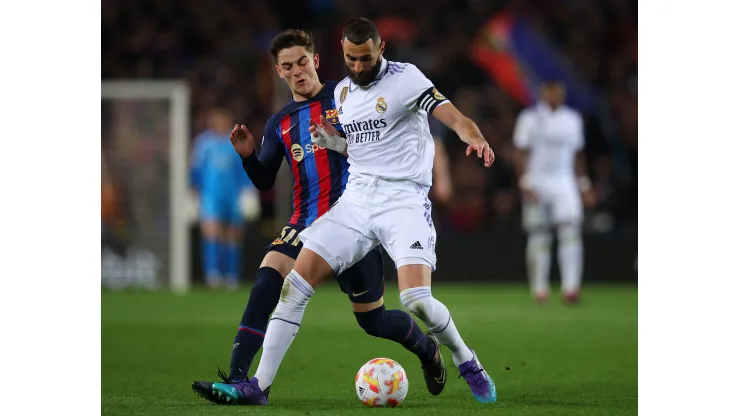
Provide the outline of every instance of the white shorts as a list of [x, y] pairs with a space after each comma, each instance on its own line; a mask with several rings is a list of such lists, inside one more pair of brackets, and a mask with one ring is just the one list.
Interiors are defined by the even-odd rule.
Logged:
[[537, 203], [523, 203], [523, 227], [528, 231], [551, 227], [556, 225], [568, 223], [573, 224], [581, 224], [583, 215], [583, 207], [580, 193], [576, 185], [571, 186], [550, 187], [546, 188], [544, 187], [533, 190], [537, 196]]
[[436, 265], [435, 245], [436, 241], [436, 233], [431, 216], [431, 203], [427, 197], [429, 188], [417, 184], [411, 181], [394, 181], [377, 179], [357, 179], [348, 184], [343, 194], [328, 212], [312, 223], [313, 224], [298, 235], [305, 247], [317, 253], [329, 263], [336, 273], [341, 273], [363, 258], [374, 247], [381, 243], [398, 268], [410, 264], [424, 264], [434, 270]]

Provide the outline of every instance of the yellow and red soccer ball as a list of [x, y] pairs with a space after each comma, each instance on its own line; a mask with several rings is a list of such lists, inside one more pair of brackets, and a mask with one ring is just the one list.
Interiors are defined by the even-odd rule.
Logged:
[[395, 407], [401, 404], [407, 396], [408, 390], [408, 379], [405, 371], [399, 363], [391, 359], [385, 358], [376, 358], [369, 361], [362, 366], [357, 373], [355, 381], [355, 390], [362, 403], [369, 407]]

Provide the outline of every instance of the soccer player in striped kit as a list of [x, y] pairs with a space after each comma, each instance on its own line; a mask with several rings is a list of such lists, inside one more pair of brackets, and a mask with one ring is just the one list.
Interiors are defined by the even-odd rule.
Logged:
[[432, 115], [454, 131], [468, 146], [465, 154], [479, 156], [487, 168], [492, 165], [495, 155], [475, 123], [460, 113], [413, 64], [388, 61], [383, 56], [385, 46], [374, 23], [366, 18], [353, 19], [345, 26], [342, 37], [343, 55], [349, 76], [335, 86], [334, 96], [339, 105], [338, 116], [345, 138], [336, 127], [323, 118], [310, 129], [316, 144], [347, 154], [350, 165], [346, 189], [329, 211], [299, 234], [304, 246], [284, 282], [281, 296], [265, 335], [264, 350], [254, 377], [231, 391], [239, 400], [251, 405], [267, 405], [266, 392], [273, 383], [281, 362], [299, 331], [304, 313], [316, 287], [332, 275], [344, 272], [382, 244], [397, 268], [401, 302], [433, 332], [440, 343], [450, 349], [453, 360], [476, 400], [482, 403], [495, 403], [498, 397], [492, 378], [483, 367], [476, 353], [465, 343], [447, 307], [432, 295], [431, 281], [436, 262], [435, 245], [436, 233], [431, 216], [431, 204], [427, 197], [432, 181], [434, 142], [428, 123], [428, 114]]
[[[320, 59], [314, 52], [311, 36], [301, 30], [287, 30], [276, 36], [271, 47], [278, 74], [288, 83], [293, 99], [267, 121], [259, 155], [255, 150], [253, 137], [245, 126], [235, 126], [231, 136], [232, 144], [243, 160], [243, 165], [254, 185], [262, 191], [271, 188], [284, 158], [289, 163], [293, 174], [293, 214], [279, 236], [266, 248], [267, 252], [259, 269], [232, 348], [231, 372], [228, 376], [218, 371], [224, 382], [195, 381], [192, 389], [202, 397], [219, 404], [244, 404], [237, 390], [249, 383], [247, 374], [253, 358], [262, 345], [269, 318], [279, 300], [284, 280], [292, 268], [303, 245], [297, 235], [329, 210], [343, 192], [349, 175], [346, 155], [313, 144], [309, 129], [309, 119], [317, 121], [322, 117], [340, 129], [334, 97], [335, 81], [320, 81], [316, 72]], [[349, 297], [357, 322], [368, 334], [398, 342], [420, 359], [428, 389], [432, 395], [440, 394], [446, 382], [446, 373], [438, 341], [432, 334], [425, 335], [407, 312], [399, 310], [386, 310], [383, 301], [384, 286], [382, 252], [377, 247], [337, 277], [341, 288]], [[264, 392], [265, 401], [270, 389]]]

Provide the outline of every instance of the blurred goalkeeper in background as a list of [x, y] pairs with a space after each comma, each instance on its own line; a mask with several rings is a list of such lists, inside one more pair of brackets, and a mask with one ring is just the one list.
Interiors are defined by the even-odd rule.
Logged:
[[243, 225], [245, 219], [251, 219], [259, 214], [259, 206], [258, 193], [243, 170], [240, 156], [234, 151], [229, 137], [234, 118], [226, 110], [215, 108], [208, 115], [208, 128], [194, 139], [191, 167], [191, 187], [198, 202], [198, 211], [201, 228], [202, 244], [202, 261], [206, 283], [209, 287], [216, 288], [225, 284], [230, 288], [238, 287], [241, 261], [240, 246]]

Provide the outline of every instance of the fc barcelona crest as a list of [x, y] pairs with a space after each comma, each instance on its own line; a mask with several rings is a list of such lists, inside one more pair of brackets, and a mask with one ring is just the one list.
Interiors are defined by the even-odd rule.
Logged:
[[325, 119], [326, 117], [327, 122], [334, 125], [339, 123], [338, 116], [338, 110], [336, 109], [328, 109], [330, 110], [326, 110], [326, 114]]
[[378, 113], [382, 114], [386, 112], [387, 108], [387, 104], [382, 96], [377, 99], [377, 103], [375, 108]]
[[346, 98], [348, 92], [348, 88], [346, 85], [342, 90], [340, 94], [340, 104], [342, 104]]

